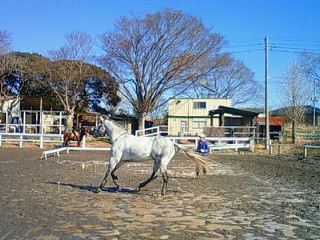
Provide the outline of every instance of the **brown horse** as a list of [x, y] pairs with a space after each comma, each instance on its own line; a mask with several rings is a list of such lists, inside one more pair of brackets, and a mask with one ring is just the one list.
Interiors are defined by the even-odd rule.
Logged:
[[64, 136], [64, 140], [63, 145], [65, 146], [69, 146], [69, 142], [72, 141], [70, 140], [77, 141], [77, 145], [79, 148], [84, 136], [87, 135], [85, 128], [81, 128], [81, 130], [80, 131], [72, 130], [72, 132], [65, 133]]

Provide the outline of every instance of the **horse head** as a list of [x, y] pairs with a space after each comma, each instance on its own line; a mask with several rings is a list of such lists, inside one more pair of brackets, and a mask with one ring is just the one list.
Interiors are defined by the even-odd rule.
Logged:
[[106, 133], [106, 129], [105, 120], [109, 119], [107, 116], [107, 118], [100, 116], [100, 120], [97, 127], [95, 128], [94, 132], [93, 136], [94, 134], [94, 137], [100, 137], [105, 135]]

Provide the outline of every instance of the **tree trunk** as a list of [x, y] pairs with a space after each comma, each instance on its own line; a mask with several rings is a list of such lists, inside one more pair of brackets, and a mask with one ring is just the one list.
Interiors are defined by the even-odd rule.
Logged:
[[295, 121], [292, 121], [292, 143], [295, 144], [295, 139], [296, 141], [295, 136]]
[[66, 132], [71, 132], [73, 127], [73, 126], [74, 110], [69, 110], [68, 113], [67, 119]]
[[[140, 131], [142, 129], [145, 129], [145, 125], [146, 113], [141, 113], [138, 117], [138, 121]], [[144, 136], [144, 133], [143, 134]]]

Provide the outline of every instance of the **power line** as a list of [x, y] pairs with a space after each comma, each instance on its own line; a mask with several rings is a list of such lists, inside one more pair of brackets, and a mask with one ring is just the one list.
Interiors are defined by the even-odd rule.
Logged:
[[315, 49], [305, 48], [289, 47], [285, 47], [273, 45], [269, 46], [272, 48], [270, 49], [275, 49], [288, 50], [292, 50], [307, 51], [320, 51], [320, 48], [317, 49], [313, 48]]
[[287, 50], [275, 50], [271, 49], [271, 51], [275, 52], [279, 52], [292, 53], [297, 53], [301, 54], [305, 53], [312, 54], [317, 54], [315, 55], [320, 54], [320, 52], [303, 51], [299, 51]]
[[261, 46], [264, 44], [262, 43], [257, 43], [255, 44], [238, 45], [233, 45], [226, 47], [229, 48], [233, 48], [248, 47], [257, 46]]
[[243, 53], [252, 52], [262, 51], [265, 49], [262, 48], [260, 49], [253, 49], [243, 50], [230, 52], [228, 53], [235, 54]]

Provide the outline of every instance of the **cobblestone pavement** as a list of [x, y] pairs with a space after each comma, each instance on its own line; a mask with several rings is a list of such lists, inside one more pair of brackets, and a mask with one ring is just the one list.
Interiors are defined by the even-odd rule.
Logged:
[[192, 161], [185, 159], [184, 155], [178, 154], [169, 165], [169, 182], [167, 195], [163, 196], [159, 195], [163, 178], [158, 178], [138, 193], [134, 193], [133, 189], [150, 175], [152, 170], [152, 162], [132, 163], [123, 166], [117, 173], [123, 189], [118, 192], [109, 180], [104, 191], [98, 194], [93, 193], [103, 178], [108, 154], [101, 152], [73, 152], [69, 154], [61, 154], [59, 158], [51, 157], [46, 160], [40, 160], [41, 150], [35, 149], [0, 148], [0, 196], [1, 206], [0, 239], [46, 239], [50, 240], [69, 239], [320, 239], [320, 173], [319, 169], [320, 161], [315, 159], [301, 160], [285, 157], [275, 157], [225, 153], [208, 156], [212, 169], [207, 176], [197, 179], [192, 178], [194, 167]]

